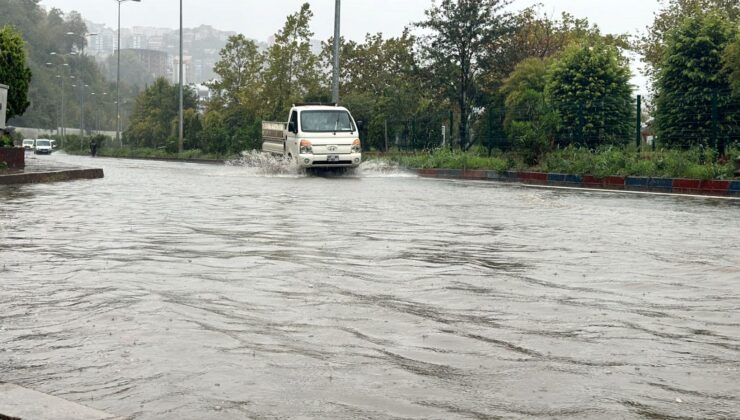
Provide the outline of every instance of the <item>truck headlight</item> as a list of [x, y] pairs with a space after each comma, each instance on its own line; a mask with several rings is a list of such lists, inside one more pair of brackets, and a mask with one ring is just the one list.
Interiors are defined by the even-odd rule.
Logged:
[[301, 140], [300, 143], [300, 154], [313, 154], [312, 144], [310, 141], [306, 140]]
[[352, 144], [351, 151], [351, 153], [361, 153], [362, 150], [361, 143], [360, 139], [355, 139]]

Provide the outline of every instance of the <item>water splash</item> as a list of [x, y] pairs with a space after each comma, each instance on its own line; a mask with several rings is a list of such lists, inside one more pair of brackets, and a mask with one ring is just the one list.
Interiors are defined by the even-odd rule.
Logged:
[[286, 158], [281, 156], [256, 150], [242, 152], [241, 157], [227, 162], [226, 165], [231, 166], [237, 166], [254, 169], [259, 175], [305, 175], [306, 173], [304, 169], [298, 166], [295, 160]]
[[415, 177], [413, 173], [401, 167], [398, 163], [383, 159], [376, 159], [365, 161], [357, 168], [328, 171], [320, 170], [308, 171], [297, 164], [295, 160], [276, 155], [255, 150], [242, 152], [241, 157], [227, 162], [227, 166], [235, 166], [253, 169], [258, 175], [267, 176], [306, 176], [310, 175], [327, 176], [337, 176], [371, 178], [390, 177]]
[[415, 177], [416, 174], [402, 167], [396, 162], [384, 159], [375, 159], [364, 161], [355, 171], [355, 175], [368, 178], [397, 177]]

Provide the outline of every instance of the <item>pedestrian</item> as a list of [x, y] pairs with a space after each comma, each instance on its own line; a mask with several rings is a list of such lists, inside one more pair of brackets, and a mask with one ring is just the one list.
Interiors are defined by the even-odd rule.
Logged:
[[95, 138], [93, 138], [90, 143], [90, 148], [91, 156], [94, 157], [96, 156], [97, 150], [97, 146], [98, 146], [96, 141]]

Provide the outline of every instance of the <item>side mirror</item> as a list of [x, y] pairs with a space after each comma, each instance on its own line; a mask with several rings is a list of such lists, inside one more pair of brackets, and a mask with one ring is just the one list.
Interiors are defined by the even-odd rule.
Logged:
[[361, 121], [356, 121], [358, 129], [359, 130], [365, 129], [364, 128], [364, 121], [363, 121], [359, 120]]
[[288, 124], [288, 131], [297, 134], [297, 129], [296, 122], [294, 121], [290, 121]]

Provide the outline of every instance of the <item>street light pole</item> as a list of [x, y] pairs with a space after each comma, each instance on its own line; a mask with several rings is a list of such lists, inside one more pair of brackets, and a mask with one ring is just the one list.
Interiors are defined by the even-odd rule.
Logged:
[[[60, 103], [57, 109], [57, 134], [60, 139], [60, 147], [63, 147], [63, 140], [61, 128], [62, 126], [63, 102], [63, 84], [64, 80], [60, 70], [60, 74], [56, 74], [55, 77], [59, 79], [60, 83]], [[54, 66], [54, 63], [48, 62], [45, 64], [50, 67]]]
[[81, 140], [84, 136], [84, 104], [85, 88], [89, 87], [90, 86], [86, 84], [85, 85], [81, 79], [79, 82], [81, 86], [81, 105], [80, 113], [81, 111], [80, 118], [80, 134]]
[[82, 141], [84, 130], [84, 86], [85, 86], [82, 80], [81, 73], [80, 75], [80, 79], [78, 82], [80, 85], [80, 126], [79, 130], [80, 140]]
[[61, 106], [60, 119], [59, 134], [61, 137], [61, 145], [63, 148], [65, 143], [64, 122], [64, 111], [65, 113], [64, 106], [64, 73], [62, 68], [59, 75], [56, 76], [60, 78], [61, 88], [61, 96], [60, 94]]
[[122, 148], [122, 140], [120, 134], [120, 58], [121, 54], [120, 50], [121, 36], [120, 29], [121, 25], [121, 21], [120, 17], [121, 13], [121, 0], [117, 0], [118, 4], [118, 19], [117, 42], [117, 71], [116, 94], [116, 140], [120, 148]]
[[[65, 81], [66, 75], [64, 71], [65, 67], [69, 67], [65, 57], [70, 54], [58, 54], [55, 52], [51, 52], [50, 55], [54, 56], [58, 56], [62, 58], [61, 68], [59, 73], [56, 77], [60, 78], [61, 84], [61, 93], [60, 97], [61, 103], [61, 123], [59, 129], [61, 137], [61, 141], [62, 145], [64, 144], [66, 139], [65, 120], [65, 103], [64, 99], [65, 87]], [[75, 76], [69, 76], [72, 78]]]
[[340, 35], [340, 18], [341, 0], [335, 0], [335, 15], [334, 42], [333, 49], [334, 47], [334, 61], [333, 72], [332, 95], [332, 100], [335, 104], [339, 104], [339, 73]]
[[184, 126], [183, 107], [183, 15], [182, 0], [180, 0], [180, 18], [179, 61], [179, 122], [178, 149], [179, 153], [183, 153], [184, 143], [184, 139], [183, 130]]
[[120, 112], [120, 70], [121, 48], [121, 2], [130, 1], [140, 2], [142, 0], [116, 0], [118, 4], [118, 20], [117, 43], [117, 72], [116, 95], [116, 139], [122, 149], [122, 139], [120, 133], [121, 129]]
[[[84, 88], [89, 86], [84, 84], [83, 77], [82, 61], [84, 60], [84, 56], [85, 44], [87, 42], [87, 38], [93, 36], [97, 36], [97, 33], [84, 33], [84, 41], [80, 49], [79, 60], [78, 75], [80, 79], [79, 81], [81, 90], [80, 101], [80, 130], [79, 132], [81, 140], [84, 136]], [[72, 36], [77, 35], [73, 32], [67, 32], [67, 35]]]

